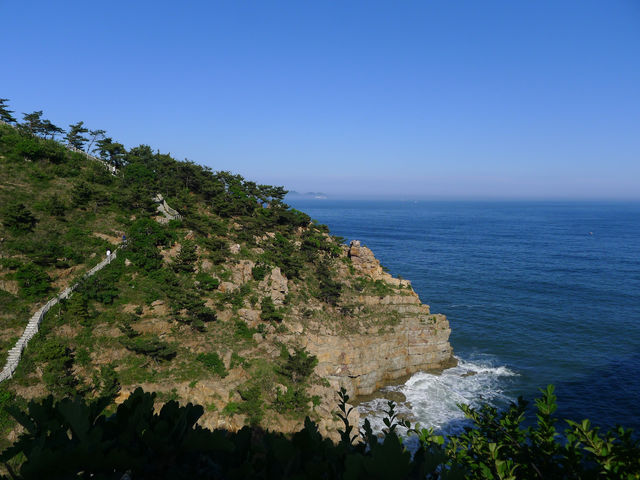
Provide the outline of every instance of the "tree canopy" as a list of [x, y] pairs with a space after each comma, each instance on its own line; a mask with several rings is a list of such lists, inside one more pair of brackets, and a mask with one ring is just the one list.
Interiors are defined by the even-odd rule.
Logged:
[[84, 127], [84, 123], [85, 122], [81, 121], [70, 125], [67, 134], [64, 138], [68, 144], [78, 149], [83, 149], [84, 145], [88, 140], [88, 137], [82, 136], [90, 131]]
[[12, 124], [16, 122], [16, 120], [13, 116], [14, 111], [8, 109], [7, 105], [8, 99], [4, 98], [0, 98], [0, 120], [6, 123]]

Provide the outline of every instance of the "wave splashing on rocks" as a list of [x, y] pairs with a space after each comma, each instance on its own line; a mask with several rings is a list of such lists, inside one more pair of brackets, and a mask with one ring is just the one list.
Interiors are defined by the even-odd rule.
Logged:
[[431, 427], [441, 434], [451, 434], [460, 432], [467, 423], [462, 412], [457, 405], [462, 403], [476, 406], [485, 403], [498, 407], [503, 407], [515, 400], [504, 393], [505, 387], [512, 378], [520, 375], [505, 366], [496, 365], [492, 358], [484, 357], [471, 360], [458, 359], [458, 365], [439, 374], [420, 372], [413, 375], [402, 385], [384, 387], [374, 399], [361, 403], [358, 407], [361, 420], [369, 419], [374, 431], [381, 431], [384, 427], [383, 419], [388, 408], [388, 401], [392, 400], [397, 404], [396, 409], [399, 417], [409, 420], [412, 424], [418, 423], [423, 427]]

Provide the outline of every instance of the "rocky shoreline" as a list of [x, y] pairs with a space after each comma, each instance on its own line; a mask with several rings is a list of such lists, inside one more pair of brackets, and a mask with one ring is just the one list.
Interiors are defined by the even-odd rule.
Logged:
[[[347, 269], [352, 267], [354, 276], [362, 276], [386, 286], [389, 293], [381, 296], [368, 294], [357, 295], [342, 301], [358, 310], [363, 318], [371, 317], [388, 319], [387, 323], [376, 321], [347, 326], [339, 320], [331, 322], [305, 321], [301, 314], [296, 321], [286, 320], [287, 333], [271, 333], [261, 345], [265, 348], [264, 355], [274, 357], [278, 355], [277, 344], [298, 345], [319, 359], [314, 373], [326, 380], [325, 385], [313, 385], [308, 393], [322, 399], [314, 409], [321, 434], [337, 439], [337, 430], [342, 425], [333, 415], [337, 402], [336, 392], [344, 387], [354, 403], [372, 396], [381, 388], [401, 383], [418, 371], [438, 372], [458, 364], [448, 340], [451, 330], [446, 315], [431, 313], [428, 305], [422, 303], [408, 280], [398, 279], [385, 272], [371, 250], [354, 240], [349, 246], [343, 246], [343, 256], [349, 259], [348, 266], [344, 266], [341, 275], [348, 276]], [[235, 430], [241, 427], [244, 421], [242, 417], [225, 417], [216, 412], [207, 412], [201, 421], [205, 426]], [[293, 286], [278, 270], [264, 285], [278, 304]], [[234, 283], [225, 284], [223, 288], [237, 288], [249, 274], [252, 264], [240, 263], [233, 277]], [[283, 431], [294, 431], [300, 427], [300, 422], [281, 418], [266, 427]], [[241, 316], [251, 326], [259, 324], [258, 311], [240, 310]], [[352, 424], [357, 425], [359, 421], [358, 409], [353, 409], [350, 418]], [[193, 397], [194, 392], [185, 393], [185, 397]], [[202, 384], [204, 397], [208, 389]]]
[[[428, 305], [422, 303], [408, 280], [397, 279], [385, 272], [371, 250], [356, 241], [352, 241], [346, 252], [357, 272], [396, 287], [402, 287], [401, 294], [378, 296], [359, 296], [354, 300], [379, 313], [398, 318], [397, 323], [381, 332], [378, 327], [347, 335], [322, 328], [317, 331], [307, 330], [298, 334], [298, 340], [307, 350], [318, 358], [317, 374], [328, 380], [332, 392], [344, 387], [354, 403], [358, 403], [365, 397], [374, 397], [376, 391], [386, 386], [400, 384], [418, 371], [438, 372], [457, 365], [449, 339], [451, 331], [446, 315], [431, 313]], [[354, 408], [352, 420], [356, 425], [360, 417]], [[321, 423], [331, 435], [331, 426]]]

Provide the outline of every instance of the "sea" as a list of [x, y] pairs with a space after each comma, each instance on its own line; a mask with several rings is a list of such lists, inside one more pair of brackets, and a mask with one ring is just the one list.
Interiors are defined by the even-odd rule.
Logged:
[[532, 403], [546, 386], [553, 383], [558, 400], [558, 418], [575, 420], [590, 419], [593, 424], [605, 430], [621, 425], [640, 433], [640, 203], [609, 202], [451, 201], [379, 201], [312, 199], [287, 199], [288, 203], [311, 216], [347, 241], [357, 239], [370, 248], [391, 274], [410, 280], [422, 302], [430, 305], [432, 313], [446, 313], [452, 330], [450, 340], [459, 365], [439, 373], [418, 372], [400, 384], [390, 385], [357, 406], [361, 415], [380, 429], [387, 398], [395, 399], [401, 416], [444, 434], [458, 432], [466, 424], [458, 404], [477, 406], [487, 403], [502, 410], [521, 395]]

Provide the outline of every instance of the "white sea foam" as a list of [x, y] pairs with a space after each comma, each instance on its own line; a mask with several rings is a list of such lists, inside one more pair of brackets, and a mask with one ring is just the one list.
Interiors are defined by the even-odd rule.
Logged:
[[417, 422], [424, 427], [431, 427], [442, 433], [453, 433], [461, 430], [464, 424], [464, 416], [457, 404], [468, 404], [476, 406], [482, 403], [494, 405], [503, 405], [512, 400], [502, 392], [508, 377], [519, 375], [505, 366], [493, 366], [490, 360], [482, 360], [466, 361], [458, 358], [458, 365], [439, 374], [417, 372], [402, 385], [387, 387], [380, 392], [380, 397], [358, 405], [362, 420], [368, 418], [376, 432], [384, 427], [382, 420], [385, 416], [384, 411], [387, 407], [387, 397], [393, 397], [387, 392], [398, 392], [403, 394], [407, 400], [397, 403], [396, 409], [400, 416], [409, 419], [413, 425]]

